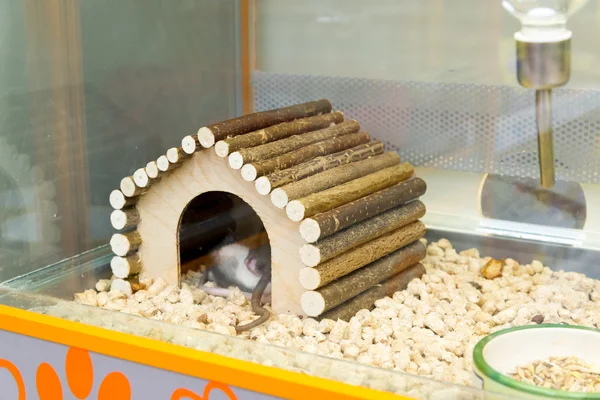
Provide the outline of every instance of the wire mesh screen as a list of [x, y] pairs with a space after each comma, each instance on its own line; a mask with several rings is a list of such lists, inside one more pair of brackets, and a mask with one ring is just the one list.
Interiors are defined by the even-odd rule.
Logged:
[[[320, 98], [328, 98], [336, 109], [343, 111], [346, 118], [358, 120], [363, 130], [385, 143], [388, 149], [398, 151], [402, 159], [416, 166], [539, 178], [534, 92], [519, 87], [381, 80], [358, 78], [282, 74], [254, 71], [253, 80], [256, 112]], [[556, 174], [558, 179], [592, 183], [600, 183], [600, 91], [558, 89], [553, 91], [553, 113]]]

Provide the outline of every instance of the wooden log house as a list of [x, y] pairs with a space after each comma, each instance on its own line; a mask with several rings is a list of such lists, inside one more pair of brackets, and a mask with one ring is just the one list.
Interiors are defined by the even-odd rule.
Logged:
[[110, 219], [116, 232], [109, 241], [115, 256], [111, 263], [116, 285], [124, 288], [137, 277], [164, 278], [169, 284], [179, 284], [181, 273], [178, 236], [180, 222], [187, 205], [196, 197], [211, 190], [235, 194], [253, 208], [263, 223], [271, 247], [272, 261], [272, 308], [274, 312], [347, 320], [362, 308], [372, 308], [376, 300], [403, 289], [413, 279], [425, 273], [421, 261], [425, 256], [425, 246], [418, 240], [425, 235], [425, 225], [419, 220], [426, 212], [425, 205], [418, 199], [427, 191], [425, 182], [414, 175], [414, 167], [402, 161], [396, 152], [386, 152], [382, 143], [361, 130], [358, 121], [345, 119], [342, 112], [334, 111], [331, 103], [324, 99], [267, 111], [253, 113], [200, 128], [197, 133], [183, 138], [180, 147], [168, 149], [164, 154], [121, 180], [120, 188], [110, 194], [110, 203], [114, 209]]

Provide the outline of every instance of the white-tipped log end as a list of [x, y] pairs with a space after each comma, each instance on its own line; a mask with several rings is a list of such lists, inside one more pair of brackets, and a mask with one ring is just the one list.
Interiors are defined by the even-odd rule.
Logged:
[[132, 245], [129, 240], [126, 236], [122, 234], [116, 233], [111, 238], [110, 243], [111, 249], [115, 255], [125, 257], [132, 249]]
[[198, 140], [202, 147], [207, 148], [208, 148], [212, 147], [215, 143], [215, 137], [213, 133], [210, 129], [206, 127], [203, 127], [199, 129], [197, 134]]
[[246, 181], [250, 182], [254, 181], [257, 177], [258, 173], [256, 169], [256, 167], [251, 164], [247, 164], [242, 167], [241, 172], [242, 178]]
[[323, 297], [320, 293], [313, 291], [309, 291], [301, 294], [301, 306], [303, 310], [307, 315], [312, 317], [316, 317], [322, 314], [325, 310], [325, 301]]
[[308, 243], [313, 243], [317, 241], [321, 237], [321, 232], [319, 224], [314, 219], [308, 218], [302, 221], [299, 228], [301, 237]]
[[305, 211], [305, 207], [301, 202], [297, 200], [293, 200], [287, 204], [286, 209], [286, 213], [289, 219], [295, 222], [298, 222], [304, 219]]
[[140, 222], [140, 218], [138, 210], [134, 207], [130, 207], [119, 210], [115, 210], [111, 213], [110, 218], [110, 222], [114, 229], [118, 230], [122, 230], [135, 227]]
[[111, 291], [117, 291], [122, 293], [127, 296], [131, 296], [133, 292], [132, 289], [131, 285], [128, 281], [121, 279], [116, 279], [111, 282], [110, 292]]
[[200, 149], [200, 144], [197, 138], [197, 136], [187, 135], [189, 136], [186, 136], [182, 139], [181, 146], [184, 152], [191, 155], [192, 154], [196, 152]]
[[125, 228], [127, 223], [127, 217], [126, 213], [122, 210], [115, 210], [111, 213], [110, 217], [110, 221], [113, 228], [117, 230], [121, 230]]
[[159, 170], [156, 161], [151, 161], [146, 165], [145, 169], [146, 175], [151, 179], [156, 179], [159, 175]]
[[318, 288], [320, 284], [321, 279], [319, 273], [316, 269], [307, 267], [301, 269], [299, 273], [299, 281], [302, 287], [308, 290], [314, 290]]
[[116, 256], [112, 258], [110, 264], [112, 272], [117, 278], [125, 279], [130, 276], [134, 274], [139, 273], [141, 269], [141, 263], [137, 254], [134, 254], [128, 257], [124, 257]]
[[229, 144], [224, 141], [220, 141], [215, 144], [215, 152], [219, 157], [223, 158], [228, 156], [229, 154]]
[[110, 193], [109, 198], [109, 203], [114, 209], [118, 210], [122, 209], [125, 205], [126, 201], [124, 194], [119, 190], [114, 190]]
[[277, 188], [272, 191], [270, 196], [272, 204], [276, 207], [280, 209], [283, 209], [288, 203], [288, 198], [287, 194], [284, 190], [280, 188]]
[[262, 177], [257, 178], [255, 182], [255, 187], [258, 193], [262, 195], [268, 195], [271, 191], [271, 184], [269, 180], [266, 176], [262, 176]]
[[120, 183], [120, 188], [122, 193], [127, 197], [132, 197], [135, 195], [137, 187], [132, 177], [130, 176], [122, 179]]
[[229, 164], [232, 169], [241, 169], [244, 163], [242, 155], [238, 152], [234, 152], [229, 155], [229, 156], [228, 160]]
[[321, 257], [319, 248], [312, 244], [306, 244], [301, 247], [299, 252], [301, 260], [306, 266], [310, 267], [314, 267], [318, 265], [321, 261]]
[[133, 175], [133, 179], [135, 183], [138, 187], [144, 188], [148, 186], [149, 182], [149, 178], [144, 168], [140, 168], [135, 171]]
[[129, 266], [125, 258], [119, 256], [115, 256], [111, 259], [110, 264], [113, 275], [118, 278], [123, 279], [127, 278], [129, 275]]
[[169, 161], [168, 159], [164, 154], [157, 159], [156, 163], [159, 170], [160, 171], [164, 172], [168, 171], [169, 167]]
[[169, 162], [174, 164], [180, 162], [179, 149], [174, 147], [173, 148], [169, 148], [166, 153], [166, 156]]

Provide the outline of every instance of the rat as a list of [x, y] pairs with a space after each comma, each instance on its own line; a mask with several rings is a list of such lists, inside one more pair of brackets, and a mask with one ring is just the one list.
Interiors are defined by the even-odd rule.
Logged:
[[[262, 324], [270, 317], [269, 311], [262, 307], [261, 300], [263, 296], [270, 298], [271, 264], [271, 253], [269, 244], [250, 249], [246, 246], [226, 239], [216, 251], [216, 264], [202, 276], [201, 289], [210, 295], [224, 297], [228, 297], [231, 293], [230, 286], [237, 286], [247, 297], [251, 291], [251, 306], [253, 311], [260, 316], [257, 320], [242, 326], [236, 326], [237, 333], [253, 328]], [[209, 279], [213, 281], [220, 287], [207, 287], [203, 285]]]

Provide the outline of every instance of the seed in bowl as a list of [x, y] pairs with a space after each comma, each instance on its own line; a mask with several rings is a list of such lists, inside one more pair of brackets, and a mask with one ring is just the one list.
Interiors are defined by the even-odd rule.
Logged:
[[541, 387], [572, 392], [600, 392], [600, 366], [590, 364], [576, 357], [552, 357], [545, 361], [538, 360], [527, 365], [517, 367], [516, 371], [508, 374], [514, 379]]

